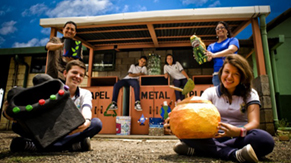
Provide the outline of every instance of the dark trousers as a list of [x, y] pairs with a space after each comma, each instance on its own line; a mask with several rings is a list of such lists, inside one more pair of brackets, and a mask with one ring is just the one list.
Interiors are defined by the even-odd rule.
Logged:
[[[174, 79], [173, 82], [174, 86], [177, 87], [178, 87], [183, 89], [188, 80], [185, 78], [184, 79], [180, 79], [178, 80]], [[181, 91], [176, 91], [175, 89], [176, 101], [180, 99], [181, 100], [183, 100], [185, 98], [184, 94], [183, 96]]]
[[140, 101], [140, 87], [137, 79], [123, 79], [114, 84], [113, 92], [113, 96], [112, 101], [117, 102], [117, 100], [120, 88], [124, 87], [125, 86], [130, 87], [128, 86], [132, 86], [134, 90], [135, 97], [135, 101]]
[[[91, 125], [86, 129], [82, 132], [76, 133], [72, 135], [68, 135], [63, 138], [59, 140], [53, 144], [47, 147], [48, 150], [57, 151], [66, 149], [72, 145], [73, 144], [81, 141], [87, 137], [93, 138], [92, 137], [100, 132], [102, 128], [102, 122], [97, 118], [93, 118], [91, 121]], [[32, 135], [30, 135], [24, 131], [22, 127], [17, 123], [13, 123], [12, 126], [12, 130], [16, 133], [20, 135], [22, 137], [32, 139]]]
[[214, 138], [210, 139], [183, 139], [181, 140], [189, 146], [195, 149], [195, 153], [200, 154], [206, 156], [215, 157], [227, 160], [231, 159], [230, 158], [230, 154], [235, 151], [242, 148], [248, 144], [251, 144], [258, 158], [260, 158], [272, 152], [272, 151], [274, 147], [274, 141], [271, 135], [267, 132], [263, 130], [259, 129], [253, 129], [255, 130], [250, 130], [245, 137], [241, 137], [231, 138], [227, 137], [215, 139]]

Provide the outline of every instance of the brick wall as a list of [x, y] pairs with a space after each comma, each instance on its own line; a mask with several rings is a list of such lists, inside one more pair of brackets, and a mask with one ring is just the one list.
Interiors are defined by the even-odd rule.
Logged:
[[274, 120], [272, 108], [270, 92], [268, 76], [266, 75], [262, 75], [254, 79], [253, 84], [254, 89], [256, 89], [259, 95], [261, 104], [260, 115], [260, 128], [267, 131], [268, 132], [272, 135], [276, 134], [275, 133]]

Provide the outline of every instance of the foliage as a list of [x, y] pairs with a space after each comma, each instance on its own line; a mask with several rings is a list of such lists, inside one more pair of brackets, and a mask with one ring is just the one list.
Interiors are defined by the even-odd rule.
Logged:
[[285, 127], [289, 127], [289, 123], [287, 119], [283, 119], [279, 120], [279, 122], [278, 127], [285, 128]]

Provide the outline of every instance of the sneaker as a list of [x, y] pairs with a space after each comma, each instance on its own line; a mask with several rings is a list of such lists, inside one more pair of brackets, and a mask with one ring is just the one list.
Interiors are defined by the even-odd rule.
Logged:
[[183, 142], [178, 142], [174, 147], [173, 149], [176, 153], [180, 155], [184, 155], [193, 156], [194, 154], [194, 148], [192, 148], [188, 146]]
[[243, 148], [236, 151], [235, 156], [236, 154], [236, 159], [240, 162], [244, 162], [257, 163], [259, 161], [251, 145], [249, 144], [243, 147]]
[[72, 151], [90, 151], [91, 149], [91, 147], [90, 138], [88, 137], [79, 142], [72, 144], [71, 152]]
[[15, 137], [17, 138], [13, 138], [12, 143], [11, 141], [10, 148], [11, 152], [17, 152], [32, 151], [37, 151], [37, 149], [35, 145], [31, 140], [20, 137]]
[[136, 101], [135, 104], [135, 110], [140, 111], [142, 111], [141, 104], [140, 106], [140, 101]]
[[112, 101], [112, 103], [110, 105], [108, 110], [117, 110], [118, 108], [116, 102]]

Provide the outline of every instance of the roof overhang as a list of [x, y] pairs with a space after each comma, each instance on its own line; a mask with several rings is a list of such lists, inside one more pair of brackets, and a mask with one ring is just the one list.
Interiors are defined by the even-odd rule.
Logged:
[[267, 16], [270, 12], [270, 6], [252, 6], [248, 7], [233, 7], [211, 8], [188, 9], [139, 12], [125, 13], [108, 15], [84, 17], [76, 17], [56, 18], [40, 19], [40, 25], [43, 27], [49, 27], [54, 28], [61, 33], [63, 25], [68, 21], [74, 21], [78, 26], [76, 38], [80, 40], [88, 47], [90, 47], [96, 50], [107, 50], [116, 48], [120, 49], [145, 48], [185, 47], [190, 46], [189, 37], [194, 34], [200, 36], [205, 43], [208, 44], [216, 41], [215, 27], [218, 21], [226, 21], [232, 29], [234, 36], [241, 32], [245, 27], [251, 23], [251, 19], [255, 18], [263, 14]]

